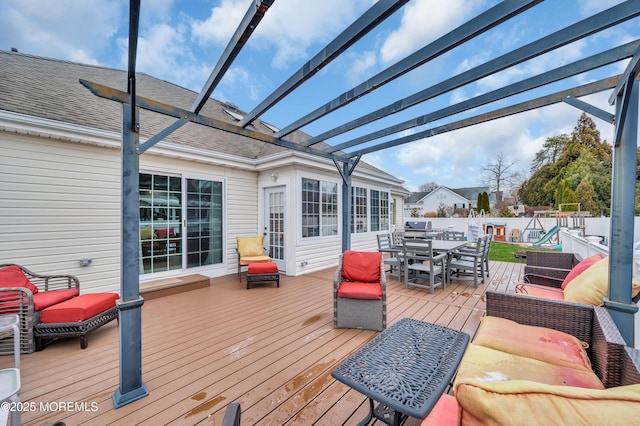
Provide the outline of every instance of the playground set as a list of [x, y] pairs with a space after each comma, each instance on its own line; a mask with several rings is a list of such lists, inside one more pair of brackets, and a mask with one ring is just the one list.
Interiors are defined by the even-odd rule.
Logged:
[[[527, 241], [536, 247], [541, 246], [546, 243], [555, 244], [559, 244], [559, 238], [558, 234], [561, 228], [566, 228], [580, 231], [582, 236], [585, 237], [586, 219], [591, 216], [590, 212], [580, 211], [580, 203], [560, 204], [559, 210], [553, 210], [535, 211], [533, 216], [525, 228], [520, 233], [516, 242], [523, 242], [526, 234]], [[546, 231], [540, 219], [542, 218], [556, 218], [556, 225]], [[577, 206], [578, 211], [562, 211], [564, 206]]]

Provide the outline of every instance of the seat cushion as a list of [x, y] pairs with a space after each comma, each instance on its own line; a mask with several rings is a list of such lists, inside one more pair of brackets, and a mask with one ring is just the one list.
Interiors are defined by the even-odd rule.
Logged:
[[568, 386], [555, 386], [529, 381], [484, 382], [477, 380], [466, 380], [457, 383], [454, 391], [460, 408], [460, 424], [467, 425], [571, 425], [582, 424], [605, 425], [627, 425], [636, 424], [640, 410], [640, 385], [621, 386], [602, 390], [580, 388]]
[[548, 328], [523, 325], [507, 319], [489, 316], [484, 316], [472, 343], [485, 347], [562, 366], [592, 371], [591, 363], [586, 350], [588, 345], [572, 335]]
[[382, 291], [382, 285], [379, 283], [368, 283], [347, 281], [343, 281], [338, 288], [337, 293], [338, 297], [354, 299], [369, 300], [381, 300], [383, 296]]
[[348, 281], [352, 281], [370, 283], [380, 282], [380, 273], [382, 256], [380, 252], [364, 252], [348, 250], [344, 252], [342, 262], [342, 277]]
[[237, 241], [237, 249], [241, 257], [252, 256], [264, 256], [264, 237], [265, 236], [261, 235], [256, 237], [236, 237]]
[[455, 381], [471, 379], [490, 382], [495, 381], [528, 380], [554, 385], [571, 386], [598, 389], [603, 389], [604, 385], [593, 371], [582, 368], [573, 368], [541, 361], [525, 356], [516, 355], [483, 346], [470, 343], [467, 348], [458, 369]]
[[263, 262], [270, 262], [271, 258], [268, 256], [263, 255], [260, 255], [256, 256], [244, 256], [240, 258], [240, 265], [244, 266], [249, 265], [252, 263]]
[[457, 424], [458, 410], [458, 404], [455, 397], [447, 394], [443, 394], [436, 403], [426, 418], [421, 422], [421, 426], [453, 426]]
[[271, 274], [278, 273], [278, 268], [276, 262], [260, 262], [258, 263], [253, 263], [249, 264], [248, 269], [248, 274], [252, 275], [253, 274]]
[[604, 257], [602, 254], [598, 253], [587, 258], [578, 263], [567, 275], [564, 280], [561, 286], [561, 289], [565, 289], [568, 284], [579, 275], [595, 263], [600, 260]]
[[40, 315], [40, 321], [43, 323], [60, 323], [79, 322], [93, 317], [114, 307], [119, 295], [115, 293], [95, 293], [93, 294], [85, 294], [49, 307], [43, 310]]
[[0, 268], [0, 288], [24, 287], [30, 290], [34, 294], [38, 293], [38, 289], [28, 278], [20, 268], [16, 265], [6, 266], [7, 267]]
[[552, 288], [543, 286], [524, 284], [520, 284], [516, 286], [516, 293], [525, 294], [529, 296], [547, 299], [556, 300], [564, 300], [564, 293], [560, 290], [556, 288]]
[[[603, 306], [603, 297], [608, 297], [609, 277], [609, 258], [605, 257], [592, 265], [571, 281], [564, 289], [564, 296], [566, 301], [587, 304], [595, 306]], [[632, 278], [632, 293], [631, 297], [635, 297], [640, 291], [640, 283], [636, 280]]]
[[54, 290], [52, 291], [40, 292], [36, 295], [34, 295], [34, 310], [39, 311], [43, 310], [48, 307], [73, 298], [79, 295], [79, 290], [74, 288], [72, 289]]

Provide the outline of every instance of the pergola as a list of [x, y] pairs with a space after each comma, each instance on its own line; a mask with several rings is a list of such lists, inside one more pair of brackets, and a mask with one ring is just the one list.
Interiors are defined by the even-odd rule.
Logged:
[[[342, 250], [350, 248], [351, 204], [351, 176], [362, 155], [553, 104], [564, 102], [614, 125], [610, 250], [610, 289], [605, 303], [628, 345], [633, 345], [634, 315], [638, 308], [631, 300], [632, 257], [639, 99], [637, 75], [640, 65], [640, 39], [603, 51], [531, 77], [341, 143], [331, 145], [330, 139], [469, 84], [634, 18], [640, 15], [640, 0], [626, 1], [415, 93], [299, 143], [287, 139], [287, 135], [329, 114], [422, 65], [431, 61], [542, 2], [542, 0], [505, 0], [456, 28], [351, 89], [289, 124], [273, 134], [265, 134], [246, 128], [253, 122], [408, 2], [408, 0], [379, 0], [236, 124], [232, 124], [203, 115], [199, 112], [275, 0], [251, 0], [249, 8], [192, 107], [187, 110], [136, 95], [136, 62], [140, 7], [140, 0], [130, 0], [128, 75], [128, 91], [124, 92], [95, 83], [80, 80], [93, 94], [122, 103], [122, 243], [121, 298], [119, 302], [120, 364], [120, 385], [112, 397], [116, 408], [148, 395], [141, 373], [141, 308], [143, 301], [139, 294], [138, 221], [138, 186], [139, 156], [168, 135], [189, 122], [240, 135], [333, 161], [343, 180], [342, 203]], [[630, 58], [624, 73], [521, 102], [436, 126], [429, 124], [450, 117], [522, 93]], [[173, 124], [140, 145], [138, 113], [140, 108], [176, 118]], [[615, 115], [577, 98], [603, 91], [610, 91], [609, 103], [615, 106]], [[409, 136], [392, 136], [413, 128], [420, 128]]]

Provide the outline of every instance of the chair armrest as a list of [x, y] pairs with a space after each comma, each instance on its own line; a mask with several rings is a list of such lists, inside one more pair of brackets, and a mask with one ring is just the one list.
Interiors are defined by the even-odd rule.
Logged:
[[[74, 288], [79, 290], [80, 283], [78, 278], [72, 275], [45, 275], [37, 274], [20, 265], [16, 265], [21, 269], [33, 284], [37, 287], [39, 291], [47, 291], [63, 289], [70, 289]], [[0, 266], [8, 266], [6, 265], [0, 265]]]
[[432, 258], [435, 263], [436, 261], [436, 263], [440, 261], [448, 258], [449, 254], [449, 252], [444, 252], [437, 255]]
[[565, 278], [560, 278], [551, 276], [532, 273], [525, 273], [523, 279], [524, 283], [530, 284], [547, 287], [550, 287], [554, 289], [560, 289]]
[[493, 292], [489, 290], [486, 294], [486, 315], [509, 319], [525, 325], [537, 326], [550, 328], [570, 334], [591, 345], [594, 316], [594, 306], [562, 301], [552, 300], [534, 297], [522, 294]]
[[[35, 348], [34, 340], [32, 335], [32, 331], [35, 320], [33, 293], [28, 289], [21, 286], [16, 288], [4, 288], [0, 289], [0, 315], [9, 314], [18, 315], [19, 319], [20, 336], [19, 334], [21, 353], [31, 353]], [[8, 339], [0, 339], [0, 355], [9, 355], [13, 354], [13, 344], [7, 346]]]
[[241, 422], [241, 408], [239, 403], [229, 403], [226, 408], [224, 416], [222, 421], [221, 426], [240, 426]]
[[590, 342], [590, 354], [593, 369], [605, 386], [607, 388], [621, 386], [624, 367], [625, 348], [626, 344], [617, 327], [606, 308], [602, 307], [594, 307], [594, 316], [592, 338]]
[[640, 350], [635, 348], [627, 347], [625, 349], [625, 355], [623, 359], [622, 385], [628, 385], [640, 383]]

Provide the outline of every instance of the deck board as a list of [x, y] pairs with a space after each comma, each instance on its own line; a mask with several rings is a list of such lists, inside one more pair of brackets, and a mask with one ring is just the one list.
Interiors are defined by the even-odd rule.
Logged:
[[[142, 310], [143, 381], [150, 392], [148, 396], [116, 410], [110, 397], [119, 385], [118, 327], [115, 321], [90, 334], [88, 348], [81, 351], [78, 338], [56, 341], [43, 351], [21, 356], [22, 401], [36, 403], [37, 410], [23, 413], [22, 420], [26, 426], [63, 420], [67, 425], [198, 424], [220, 424], [227, 403], [241, 402], [243, 425], [263, 424], [318, 425], [353, 424], [366, 415], [368, 405], [363, 395], [334, 380], [329, 373], [344, 359], [377, 334], [371, 331], [333, 329], [332, 277], [334, 270], [330, 269], [298, 277], [282, 276], [280, 289], [267, 282], [248, 289], [238, 282], [235, 274], [211, 280], [209, 287], [145, 301]], [[485, 308], [484, 293], [487, 288], [500, 291], [512, 291], [522, 274], [522, 264], [490, 262], [490, 276], [476, 289], [471, 281], [455, 281], [431, 295], [428, 290], [413, 288], [405, 289], [403, 284], [389, 277], [387, 287], [388, 323], [393, 323], [404, 317], [420, 319], [475, 334]], [[40, 405], [60, 402], [97, 403], [97, 410], [63, 411], [42, 411]], [[11, 366], [12, 357], [0, 357], [0, 368]], [[418, 420], [410, 419], [406, 425], [420, 424]]]

